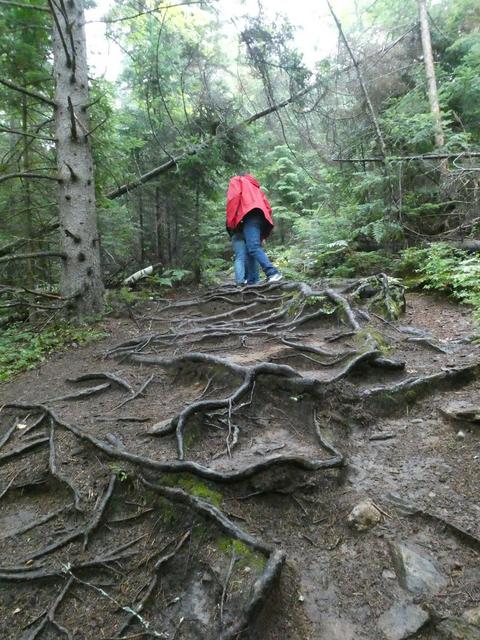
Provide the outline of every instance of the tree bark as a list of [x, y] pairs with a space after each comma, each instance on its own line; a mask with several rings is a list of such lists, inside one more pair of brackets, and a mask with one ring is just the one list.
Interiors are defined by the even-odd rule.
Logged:
[[444, 133], [442, 125], [441, 116], [433, 57], [430, 33], [426, 4], [426, 0], [417, 0], [421, 31], [422, 47], [426, 74], [428, 95], [431, 111], [434, 123], [434, 131], [435, 145], [438, 149], [444, 146]]
[[103, 308], [103, 285], [100, 263], [100, 254], [95, 202], [94, 165], [88, 136], [89, 124], [88, 112], [81, 107], [89, 103], [88, 74], [84, 26], [85, 22], [83, 0], [61, 0], [57, 3], [49, 2], [54, 19], [53, 30], [55, 93], [56, 110], [55, 117], [55, 136], [57, 140], [57, 161], [59, 177], [59, 213], [61, 248], [66, 257], [61, 279], [61, 292], [64, 297], [73, 297], [71, 313], [78, 318], [87, 317], [101, 312]]

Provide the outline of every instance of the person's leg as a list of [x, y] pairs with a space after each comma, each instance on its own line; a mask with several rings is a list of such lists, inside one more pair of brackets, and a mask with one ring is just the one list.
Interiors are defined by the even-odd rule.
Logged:
[[246, 244], [242, 234], [235, 233], [231, 238], [232, 246], [234, 253], [234, 264], [235, 282], [238, 284], [244, 284], [246, 277], [246, 258], [247, 260]]
[[247, 252], [245, 247], [246, 253], [246, 272], [247, 284], [254, 284], [258, 283], [260, 278], [259, 273], [259, 266], [257, 261], [255, 257]]
[[247, 251], [248, 258], [254, 258], [268, 277], [278, 273], [278, 271], [271, 263], [264, 251], [261, 245], [262, 213], [255, 213], [249, 214], [244, 218], [243, 230]]

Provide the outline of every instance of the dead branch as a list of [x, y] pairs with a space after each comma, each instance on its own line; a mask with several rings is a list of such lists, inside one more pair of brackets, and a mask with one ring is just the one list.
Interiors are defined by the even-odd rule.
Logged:
[[385, 158], [376, 156], [372, 157], [358, 158], [339, 158], [331, 159], [332, 162], [351, 163], [378, 162], [382, 163], [386, 161], [405, 162], [420, 160], [427, 160], [458, 159], [462, 157], [480, 157], [480, 151], [461, 151], [463, 152], [451, 153], [436, 153], [407, 156], [388, 156]]

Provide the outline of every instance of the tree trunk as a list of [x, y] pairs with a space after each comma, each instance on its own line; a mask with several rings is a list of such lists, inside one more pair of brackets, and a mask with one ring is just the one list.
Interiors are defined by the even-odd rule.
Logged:
[[144, 265], [145, 255], [145, 234], [144, 211], [144, 204], [142, 191], [139, 191], [138, 198], [138, 205], [139, 227], [138, 245], [139, 247], [139, 258], [140, 264]]
[[55, 91], [56, 112], [55, 117], [55, 135], [57, 139], [57, 162], [60, 179], [59, 190], [59, 213], [61, 248], [66, 255], [61, 281], [61, 291], [64, 296], [72, 297], [71, 314], [79, 318], [85, 317], [101, 312], [103, 308], [103, 285], [100, 262], [100, 252], [95, 203], [95, 192], [93, 160], [89, 140], [89, 119], [85, 108], [89, 101], [83, 0], [61, 0], [57, 3], [50, 0], [49, 4], [54, 18], [53, 32]]
[[430, 33], [426, 4], [426, 0], [417, 0], [419, 15], [423, 53], [426, 75], [429, 103], [434, 122], [434, 129], [435, 145], [438, 149], [444, 146], [444, 134], [442, 125], [441, 116], [433, 57]]
[[[24, 189], [24, 214], [25, 218], [24, 235], [29, 241], [34, 238], [32, 218], [32, 202], [30, 181], [26, 179]], [[23, 161], [22, 163], [24, 172], [27, 173], [31, 170], [30, 151], [31, 140], [27, 136], [23, 136]], [[28, 99], [27, 95], [22, 95], [22, 129], [23, 133], [28, 133]], [[34, 281], [34, 260], [28, 260], [25, 265], [24, 274], [26, 286], [31, 286]], [[29, 249], [34, 251], [36, 247], [29, 243]]]
[[194, 216], [194, 239], [193, 245], [194, 251], [193, 270], [194, 283], [200, 283], [201, 279], [201, 253], [200, 230], [200, 193], [199, 182], [197, 178], [196, 187], [195, 207]]

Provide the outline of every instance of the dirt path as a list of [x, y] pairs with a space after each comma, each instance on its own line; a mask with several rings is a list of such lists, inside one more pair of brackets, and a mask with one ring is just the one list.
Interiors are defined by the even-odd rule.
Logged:
[[[469, 640], [480, 637], [479, 541], [480, 437], [480, 348], [468, 338], [476, 331], [466, 310], [422, 293], [408, 295], [406, 312], [397, 320], [382, 320], [380, 310], [398, 308], [400, 292], [381, 278], [356, 287], [331, 289], [286, 285], [241, 290], [227, 288], [149, 304], [134, 321], [109, 319], [110, 339], [61, 354], [0, 388], [3, 406], [0, 416], [0, 635], [5, 640], [120, 638], [210, 639], [242, 637], [261, 640], [400, 640], [404, 638]], [[363, 502], [359, 516], [348, 522], [352, 509]], [[445, 414], [468, 410], [461, 420]]]

